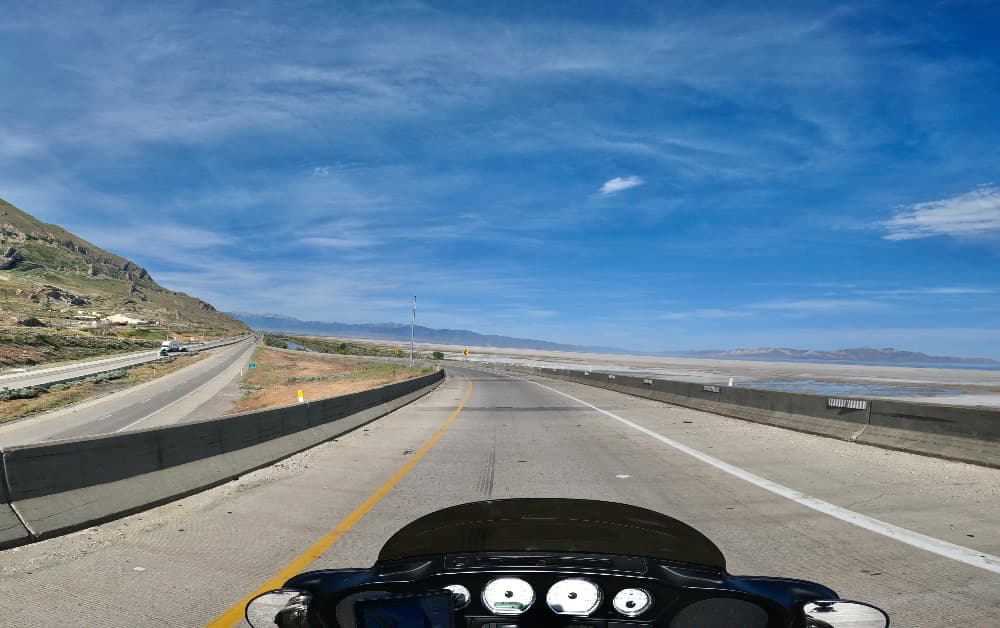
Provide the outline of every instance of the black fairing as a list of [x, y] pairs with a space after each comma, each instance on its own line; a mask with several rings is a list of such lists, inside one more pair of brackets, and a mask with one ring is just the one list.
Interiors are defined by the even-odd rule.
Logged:
[[482, 501], [445, 508], [420, 518], [401, 529], [386, 542], [379, 555], [379, 561], [385, 561], [456, 553], [534, 551], [592, 553], [644, 556], [660, 559], [694, 563], [725, 570], [725, 559], [718, 547], [697, 530], [678, 520], [644, 508], [612, 502], [576, 499], [528, 498]]
[[[637, 507], [583, 500], [526, 500], [483, 501], [442, 510], [417, 520], [402, 529], [386, 543], [376, 564], [370, 569], [323, 570], [303, 573], [287, 581], [284, 587], [307, 590], [314, 595], [309, 611], [310, 626], [337, 627], [337, 605], [348, 595], [379, 590], [395, 594], [425, 593], [458, 583], [469, 588], [473, 599], [467, 608], [455, 612], [455, 627], [479, 626], [491, 621], [504, 625], [531, 626], [585, 626], [598, 628], [654, 626], [671, 626], [671, 618], [698, 601], [726, 599], [748, 602], [766, 613], [766, 624], [752, 624], [761, 628], [785, 628], [801, 625], [801, 604], [820, 599], [837, 599], [836, 593], [820, 584], [780, 578], [730, 576], [726, 571], [721, 551], [695, 529], [669, 517]], [[558, 615], [546, 606], [545, 593], [554, 582], [567, 578], [583, 578], [596, 584], [605, 596], [599, 608], [585, 618]], [[536, 590], [536, 603], [517, 617], [492, 617], [481, 596], [487, 581], [499, 577], [521, 577]], [[654, 606], [642, 616], [631, 618], [619, 614], [612, 606], [612, 597], [624, 588], [641, 588], [652, 594]], [[606, 532], [610, 534], [602, 544], [595, 532]]]

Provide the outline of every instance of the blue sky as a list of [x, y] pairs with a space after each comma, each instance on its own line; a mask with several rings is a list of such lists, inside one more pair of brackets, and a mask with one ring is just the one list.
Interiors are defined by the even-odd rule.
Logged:
[[646, 350], [779, 346], [834, 348], [864, 345], [1000, 358], [1000, 40], [997, 2], [881, 3], [561, 3], [542, 7], [537, 2], [356, 4], [317, 2], [73, 3], [8, 3], [0, 17], [0, 197], [144, 265], [161, 284], [205, 298], [221, 309], [281, 313], [307, 319], [355, 322], [407, 321], [410, 295], [417, 294], [421, 324]]

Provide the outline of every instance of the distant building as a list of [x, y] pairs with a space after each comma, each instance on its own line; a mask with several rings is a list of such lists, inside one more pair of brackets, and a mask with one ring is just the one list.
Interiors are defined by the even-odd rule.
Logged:
[[118, 325], [145, 325], [150, 324], [150, 321], [143, 320], [129, 317], [122, 314], [114, 314], [105, 318], [104, 320], [110, 323]]

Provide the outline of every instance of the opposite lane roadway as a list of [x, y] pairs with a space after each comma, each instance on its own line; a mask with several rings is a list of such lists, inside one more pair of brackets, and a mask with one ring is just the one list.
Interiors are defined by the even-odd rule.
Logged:
[[[159, 348], [93, 359], [75, 361], [48, 367], [25, 369], [7, 369], [8, 373], [0, 375], [0, 388], [27, 388], [80, 379], [100, 373], [156, 361], [159, 357]], [[182, 346], [199, 351], [230, 344], [235, 340], [233, 338], [213, 341], [186, 344]]]
[[256, 344], [256, 338], [252, 337], [237, 343], [206, 350], [210, 354], [201, 361], [162, 377], [109, 395], [6, 424], [0, 425], [0, 445], [8, 446], [53, 440], [112, 433], [179, 422], [199, 418], [211, 418], [220, 413], [215, 406], [212, 412], [198, 412], [201, 405], [209, 402], [238, 376], [239, 369], [246, 363]]
[[217, 620], [216, 625], [229, 625], [241, 617], [240, 601], [259, 587], [270, 587], [298, 569], [371, 565], [383, 541], [412, 519], [446, 506], [479, 499], [528, 496], [606, 499], [639, 505], [677, 517], [707, 534], [725, 552], [731, 573], [807, 578], [829, 585], [845, 597], [871, 601], [889, 610], [897, 626], [985, 626], [996, 620], [1000, 590], [998, 574], [866, 530], [756, 486], [608, 416], [605, 411], [723, 461], [838, 506], [991, 556], [1000, 553], [1000, 513], [996, 508], [998, 470], [873, 448], [754, 424], [566, 382], [539, 379], [537, 384], [501, 375], [448, 366], [449, 379], [433, 393], [352, 433], [203, 493], [85, 531], [0, 553], [0, 616], [14, 625], [194, 625]]

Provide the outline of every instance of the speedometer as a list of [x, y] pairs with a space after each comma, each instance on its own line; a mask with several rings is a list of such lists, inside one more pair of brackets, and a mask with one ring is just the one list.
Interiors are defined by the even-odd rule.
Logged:
[[534, 603], [535, 595], [534, 591], [529, 583], [522, 579], [505, 577], [492, 580], [485, 586], [482, 595], [483, 604], [492, 612], [501, 615], [519, 615], [529, 608]]
[[547, 593], [546, 600], [549, 607], [557, 614], [584, 616], [591, 614], [599, 607], [602, 600], [602, 594], [600, 588], [592, 582], [582, 579], [565, 579], [554, 583]]

